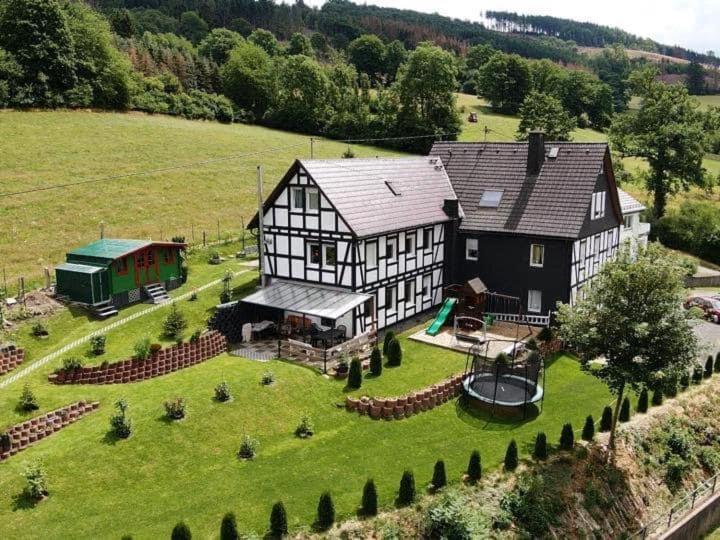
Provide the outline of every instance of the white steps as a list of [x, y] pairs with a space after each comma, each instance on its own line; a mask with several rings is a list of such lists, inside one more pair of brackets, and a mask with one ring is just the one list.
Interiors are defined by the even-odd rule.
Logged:
[[154, 304], [159, 304], [164, 302], [170, 300], [167, 291], [162, 283], [152, 283], [154, 284], [149, 284], [143, 287], [143, 289], [149, 298], [147, 302]]
[[93, 306], [92, 309], [93, 313], [99, 318], [104, 319], [114, 316], [118, 314], [118, 310], [108, 300], [107, 302]]

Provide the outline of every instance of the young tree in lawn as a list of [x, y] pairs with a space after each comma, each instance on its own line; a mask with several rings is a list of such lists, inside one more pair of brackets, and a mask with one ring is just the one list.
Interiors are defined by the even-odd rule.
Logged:
[[415, 500], [416, 492], [414, 475], [412, 471], [406, 470], [402, 475], [399, 489], [398, 502], [401, 506], [406, 506], [410, 504]]
[[583, 440], [588, 441], [592, 441], [594, 437], [595, 433], [595, 427], [594, 420], [592, 415], [588, 415], [585, 422], [581, 436]]
[[622, 155], [639, 157], [647, 160], [650, 168], [644, 179], [648, 190], [653, 193], [655, 216], [659, 218], [665, 214], [667, 198], [694, 185], [707, 188], [715, 182], [701, 165], [705, 152], [706, 135], [703, 124], [703, 115], [698, 109], [698, 103], [688, 95], [687, 89], [680, 85], [670, 85], [654, 80], [655, 71], [647, 70], [633, 76], [633, 86], [642, 99], [639, 110], [617, 115], [610, 128], [610, 141]]
[[269, 532], [271, 537], [280, 538], [288, 534], [287, 516], [285, 507], [282, 502], [278, 502], [273, 505], [271, 512]]
[[518, 450], [516, 441], [512, 439], [507, 447], [505, 456], [504, 461], [504, 467], [506, 471], [512, 471], [516, 469], [518, 465]]
[[352, 358], [350, 365], [347, 386], [352, 389], [359, 389], [362, 385], [362, 364], [360, 358]]
[[600, 423], [600, 432], [607, 432], [612, 429], [613, 417], [612, 409], [610, 406], [606, 406], [603, 410]]
[[481, 458], [480, 454], [478, 450], [474, 450], [471, 454], [468, 465], [467, 472], [467, 477], [470, 482], [475, 482], [479, 481], [482, 475], [482, 471]]
[[572, 450], [574, 447], [574, 434], [572, 426], [570, 423], [567, 423], [562, 426], [560, 441], [560, 446], [559, 444], [561, 450]]
[[447, 485], [447, 479], [444, 461], [439, 459], [435, 464], [431, 484], [434, 491], [441, 489]]
[[239, 534], [237, 528], [236, 518], [234, 513], [227, 513], [223, 518], [221, 523], [220, 536], [220, 540], [239, 540]]
[[645, 386], [655, 387], [667, 376], [687, 369], [695, 356], [697, 343], [682, 305], [684, 294], [683, 271], [678, 261], [657, 244], [652, 244], [633, 255], [627, 246], [621, 248], [615, 260], [607, 262], [596, 277], [585, 297], [572, 306], [562, 304], [557, 311], [561, 337], [580, 357], [584, 369], [604, 382], [616, 398], [615, 411], [610, 432], [610, 450], [614, 454], [617, 420], [627, 387], [638, 392]]
[[329, 492], [324, 492], [319, 499], [317, 511], [317, 525], [320, 530], [325, 530], [331, 527], [335, 520], [335, 507], [331, 496]]
[[533, 453], [534, 457], [539, 460], [543, 460], [547, 458], [548, 454], [547, 440], [546, 436], [544, 432], [539, 432], [536, 436]]
[[618, 420], [623, 423], [629, 421], [631, 413], [630, 410], [630, 399], [626, 396], [623, 400], [621, 406], [618, 417]]
[[171, 540], [191, 540], [192, 536], [191, 532], [188, 526], [183, 522], [179, 522], [173, 529], [171, 535]]
[[477, 81], [478, 95], [488, 100], [498, 112], [509, 114], [516, 114], [532, 87], [532, 79], [528, 61], [515, 54], [506, 54], [498, 52], [491, 57], [479, 70]]
[[371, 352], [370, 361], [370, 365], [369, 369], [371, 374], [375, 376], [380, 376], [382, 373], [382, 354], [379, 348], [376, 345]]
[[375, 516], [377, 513], [377, 490], [373, 479], [368, 479], [364, 486], [363, 491], [360, 510], [361, 514], [365, 516]]
[[521, 119], [518, 127], [516, 139], [522, 141], [528, 139], [529, 132], [536, 129], [543, 130], [548, 140], [557, 141], [571, 141], [571, 132], [577, 125], [576, 121], [563, 107], [561, 101], [550, 95], [533, 91], [526, 97], [521, 106], [519, 112]]

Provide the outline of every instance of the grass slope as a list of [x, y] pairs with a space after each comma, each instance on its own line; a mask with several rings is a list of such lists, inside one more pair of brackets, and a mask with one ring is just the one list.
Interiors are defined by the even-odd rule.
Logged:
[[[308, 158], [310, 154], [310, 137], [261, 127], [238, 124], [231, 125], [133, 113], [126, 114], [73, 111], [0, 112], [0, 140], [8, 141], [0, 155], [0, 193], [74, 182], [78, 180], [174, 166], [276, 148], [272, 153], [197, 167], [0, 199], [0, 271], [4, 267], [12, 282], [18, 276], [39, 276], [43, 266], [60, 263], [68, 249], [95, 239], [101, 221], [105, 222], [107, 237], [159, 238], [182, 233], [190, 240], [193, 225], [198, 242], [206, 229], [209, 239], [216, 240], [218, 219], [221, 232], [240, 230], [241, 218], [249, 219], [256, 206], [256, 165], [263, 164], [266, 194], [273, 187], [296, 158]], [[320, 140], [315, 142], [315, 158], [339, 158], [348, 145]], [[388, 151], [370, 147], [352, 146], [357, 156], [390, 155]]]

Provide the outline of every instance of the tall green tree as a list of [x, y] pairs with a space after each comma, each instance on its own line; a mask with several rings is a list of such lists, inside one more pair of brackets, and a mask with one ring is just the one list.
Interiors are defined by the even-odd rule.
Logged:
[[63, 94], [76, 85], [75, 58], [71, 33], [66, 14], [57, 0], [5, 0], [0, 7], [0, 47], [12, 55], [15, 61], [22, 69], [13, 91], [18, 105], [59, 105], [64, 103]]
[[248, 41], [260, 47], [271, 56], [277, 56], [280, 52], [280, 46], [276, 38], [272, 32], [259, 28], [252, 31], [252, 33], [247, 37]]
[[558, 316], [561, 338], [580, 355], [583, 368], [606, 384], [616, 399], [610, 435], [610, 449], [614, 452], [617, 421], [625, 392], [629, 388], [637, 392], [647, 386], [656, 387], [665, 379], [686, 370], [695, 358], [697, 343], [682, 305], [685, 294], [683, 279], [684, 271], [677, 260], [658, 244], [652, 244], [633, 253], [628, 247], [623, 247], [615, 260], [605, 263], [585, 296], [572, 307], [566, 304], [559, 305]]
[[208, 33], [209, 27], [206, 21], [195, 11], [186, 11], [180, 15], [180, 23], [178, 28], [178, 32], [189, 40], [194, 44], [198, 44]]
[[500, 112], [511, 114], [517, 113], [522, 103], [531, 89], [532, 80], [529, 66], [526, 60], [517, 55], [511, 54], [496, 53], [480, 68], [477, 83], [478, 95], [486, 99]]
[[529, 132], [535, 129], [540, 129], [544, 131], [547, 138], [554, 141], [571, 141], [571, 132], [576, 126], [576, 122], [563, 107], [561, 102], [553, 96], [533, 91], [526, 98], [521, 106], [519, 111], [521, 119], [517, 131], [517, 140], [527, 140]]
[[667, 85], [653, 79], [653, 72], [648, 71], [633, 76], [633, 86], [641, 97], [640, 110], [617, 115], [610, 129], [610, 142], [624, 155], [646, 158], [650, 169], [646, 177], [647, 188], [654, 195], [654, 212], [657, 218], [664, 216], [668, 196], [694, 185], [704, 186], [709, 182], [702, 162], [705, 151], [705, 133], [703, 129], [703, 116], [698, 110], [698, 103], [690, 97], [686, 88], [681, 85]]
[[198, 47], [198, 53], [201, 55], [211, 59], [215, 62], [220, 65], [224, 64], [227, 60], [231, 51], [245, 41], [243, 37], [238, 33], [224, 28], [216, 28], [203, 38]]
[[[357, 69], [360, 73], [365, 73], [370, 77], [372, 81], [377, 81], [386, 71], [386, 47], [379, 37], [373, 34], [364, 34], [351, 42], [348, 47], [348, 56], [350, 61]], [[398, 71], [396, 66], [395, 71]]]
[[114, 33], [125, 38], [129, 38], [137, 33], [137, 25], [131, 12], [127, 9], [118, 9], [111, 12], [108, 18]]
[[253, 113], [258, 118], [262, 117], [272, 102], [275, 94], [275, 83], [274, 68], [270, 56], [260, 47], [247, 41], [236, 47], [230, 54], [228, 61], [221, 69], [222, 84], [224, 93], [240, 108]]
[[467, 51], [465, 59], [467, 69], [472, 70], [478, 70], [497, 52], [493, 47], [487, 44], [471, 46]]
[[686, 79], [685, 83], [689, 93], [692, 95], [701, 95], [706, 93], [705, 70], [703, 66], [698, 61], [693, 61], [688, 65]]
[[288, 43], [286, 51], [286, 55], [302, 55], [310, 57], [314, 57], [314, 52], [309, 39], [304, 35], [302, 33], [296, 32], [291, 37]]
[[309, 131], [318, 130], [326, 121], [328, 114], [327, 94], [329, 83], [326, 73], [315, 60], [303, 55], [295, 55], [282, 60], [278, 72], [277, 98], [274, 109], [274, 120], [281, 125], [288, 128]]
[[384, 70], [386, 74], [388, 83], [395, 80], [399, 67], [407, 60], [408, 52], [402, 42], [398, 40], [394, 40], [387, 45], [385, 49], [385, 55], [384, 60], [385, 68]]
[[[394, 88], [399, 98], [398, 129], [403, 134], [447, 133], [450, 138], [455, 138], [461, 124], [455, 105], [454, 91], [457, 85], [456, 77], [457, 71], [452, 55], [436, 46], [422, 43], [410, 54], [407, 62], [401, 66]], [[421, 140], [419, 148], [423, 148], [433, 141]]]
[[607, 47], [603, 49], [602, 53], [595, 57], [592, 62], [594, 68], [600, 80], [606, 83], [611, 87], [613, 95], [613, 103], [615, 111], [620, 112], [627, 110], [631, 95], [629, 78], [631, 73], [631, 64], [626, 52], [622, 45], [616, 44], [611, 47]]

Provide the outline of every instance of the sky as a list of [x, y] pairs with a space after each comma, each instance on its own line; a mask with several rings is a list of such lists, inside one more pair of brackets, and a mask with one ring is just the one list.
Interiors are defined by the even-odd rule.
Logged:
[[[605, 0], [601, 2], [589, 2], [585, 0], [555, 0], [551, 2], [540, 2], [536, 0], [448, 0], [441, 2], [434, 0], [372, 0], [364, 3], [420, 11], [476, 21], [481, 20], [480, 13], [488, 10], [505, 11], [536, 15], [546, 15], [617, 27], [642, 37], [648, 37], [665, 44], [678, 45], [701, 52], [712, 50], [720, 55], [720, 0]], [[325, 0], [304, 0], [307, 5], [320, 6]]]

